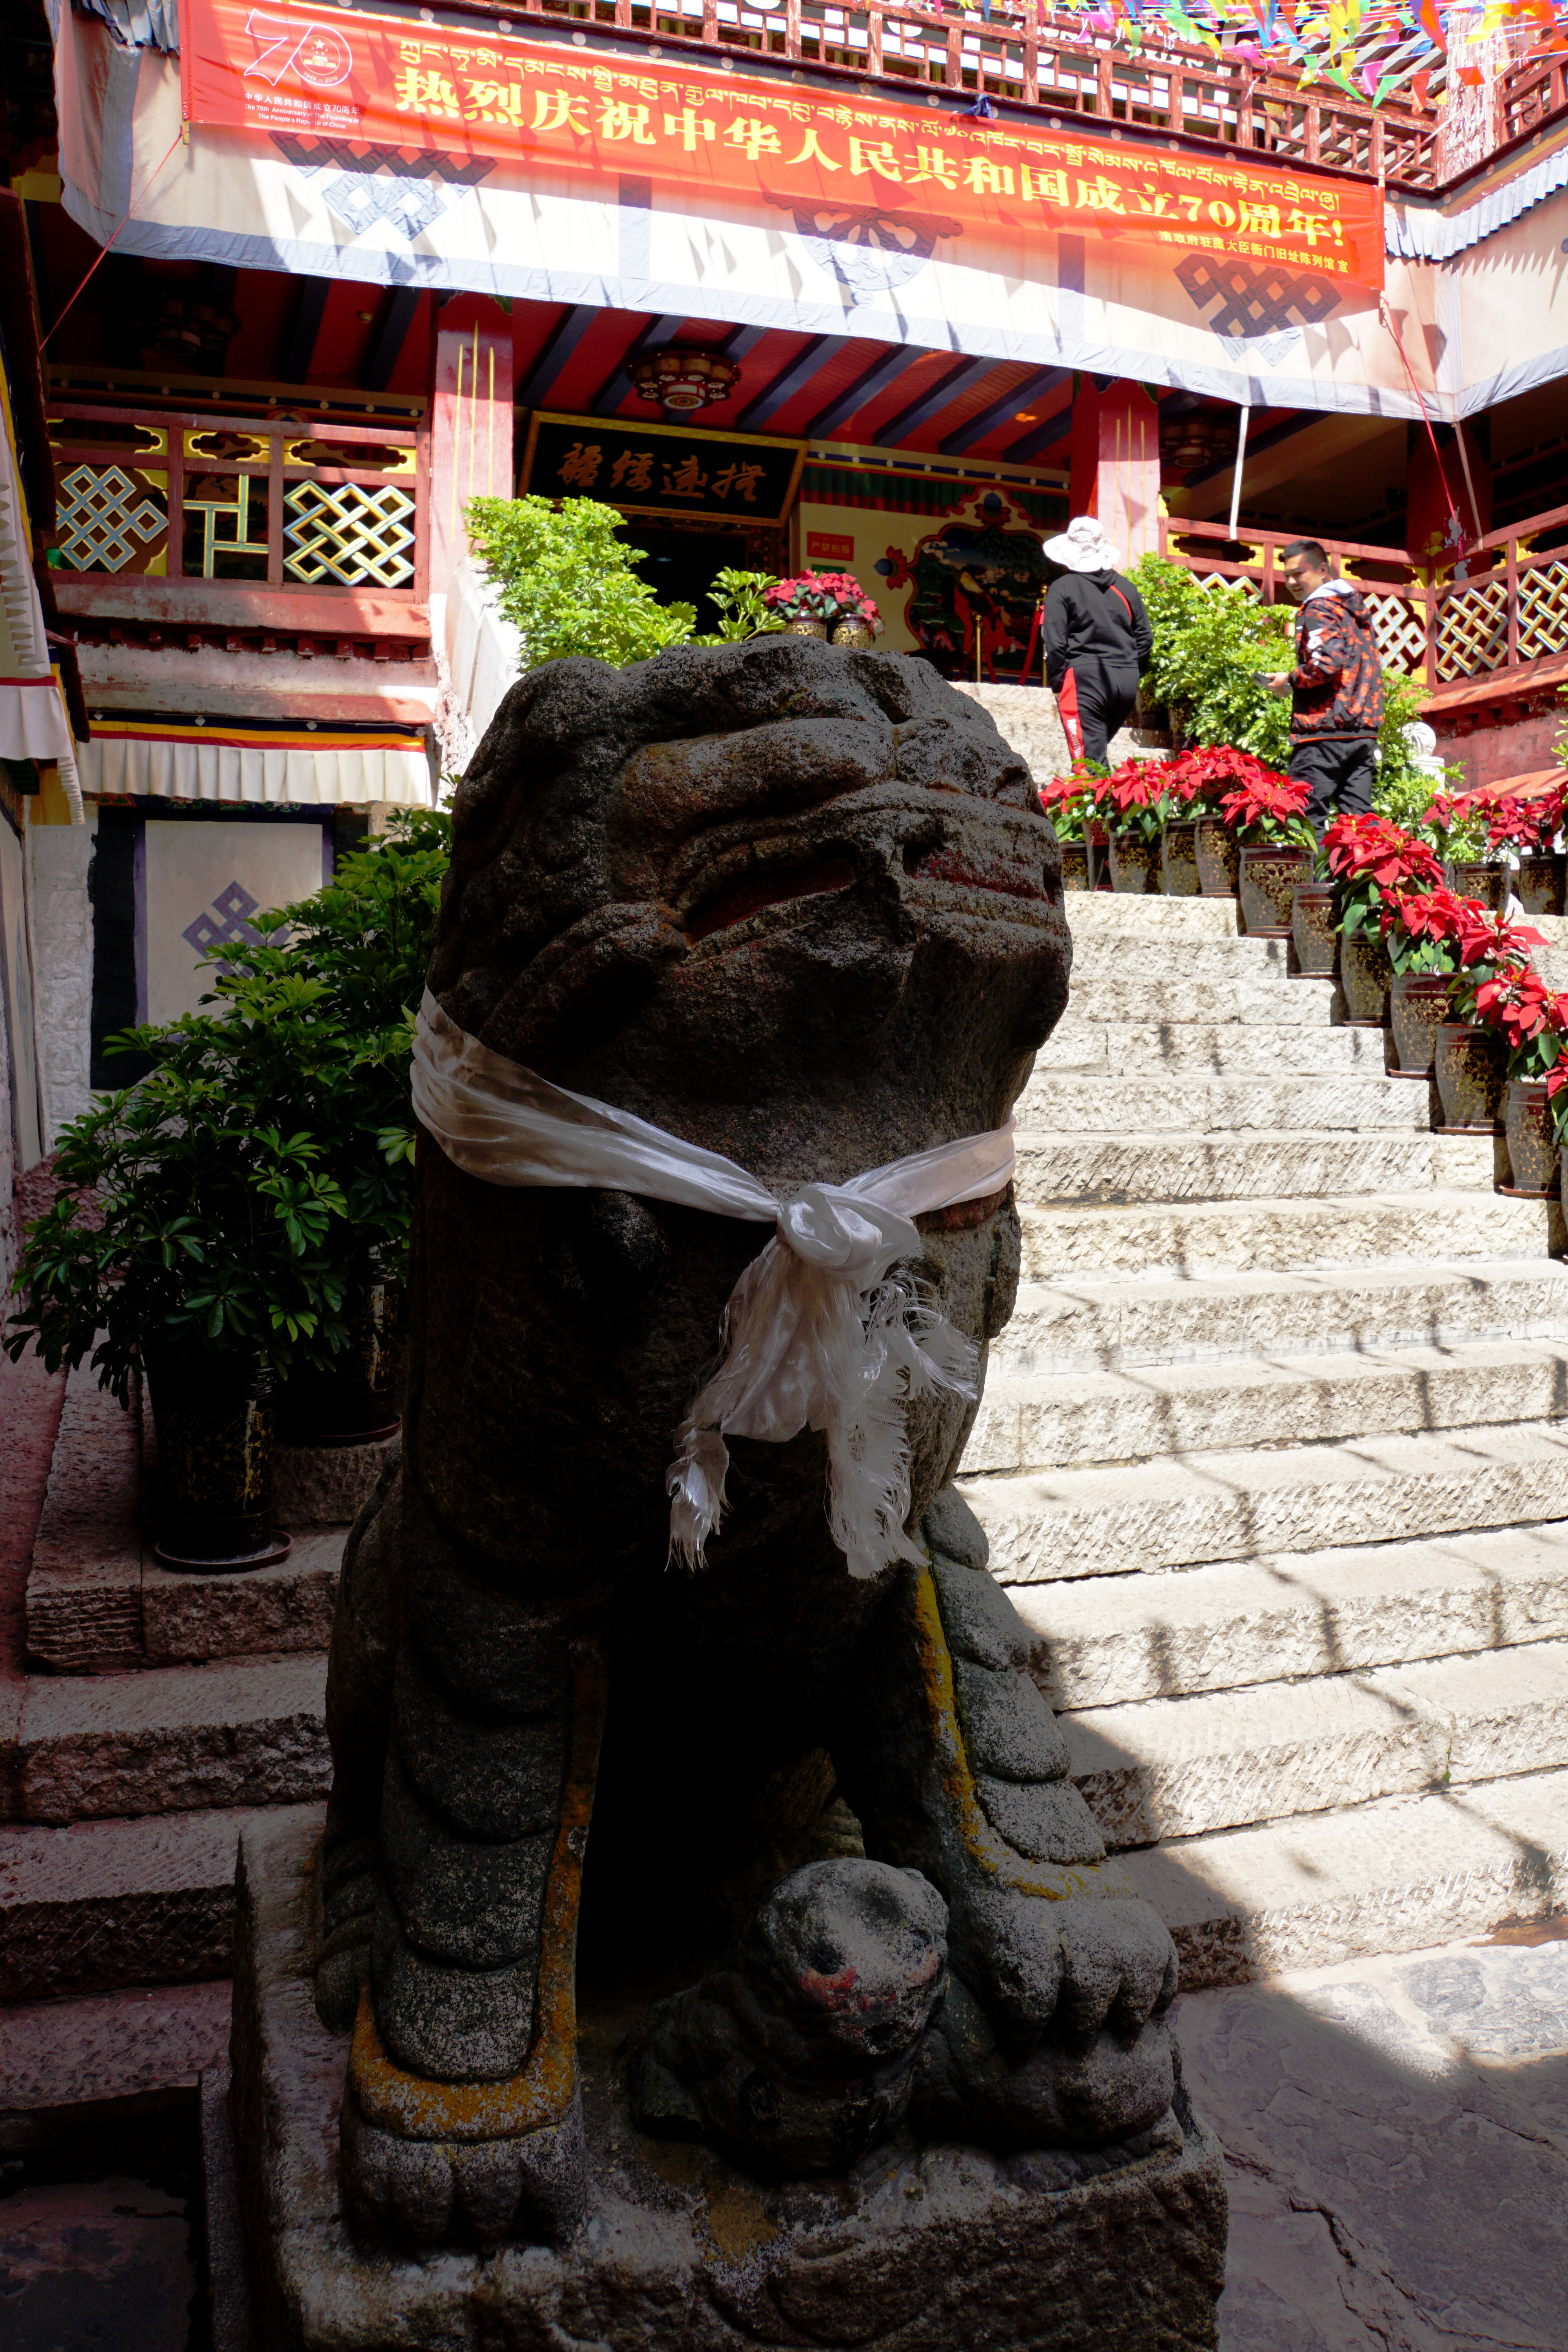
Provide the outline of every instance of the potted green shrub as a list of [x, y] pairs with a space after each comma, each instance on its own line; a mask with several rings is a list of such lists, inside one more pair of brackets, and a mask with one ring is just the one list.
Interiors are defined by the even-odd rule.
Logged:
[[215, 979], [216, 1001], [221, 1004], [251, 974], [291, 972], [319, 988], [318, 1050], [292, 1067], [280, 1116], [319, 1139], [322, 1166], [342, 1193], [344, 1216], [328, 1236], [342, 1296], [340, 1341], [329, 1356], [301, 1358], [288, 1375], [279, 1402], [281, 1434], [291, 1441], [321, 1444], [363, 1443], [392, 1433], [400, 1419], [403, 1339], [402, 1278], [410, 1223], [415, 1134], [407, 1087], [415, 1014], [422, 993], [435, 916], [449, 857], [450, 818], [444, 811], [395, 812], [388, 834], [340, 860], [331, 883], [310, 898], [259, 919], [265, 932], [288, 927], [288, 943], [229, 950], [233, 973]]
[[1387, 819], [1372, 813], [1338, 817], [1325, 831], [1323, 847], [1329, 873], [1338, 886], [1340, 918], [1340, 971], [1348, 1009], [1348, 1025], [1384, 1026], [1387, 1018], [1393, 968], [1383, 937], [1379, 910], [1384, 895], [1414, 896], [1443, 886], [1442, 871], [1432, 850]]
[[1236, 783], [1221, 799], [1220, 814], [1237, 839], [1240, 860], [1239, 884], [1243, 919], [1249, 935], [1281, 939], [1290, 938], [1292, 903], [1298, 885], [1309, 878], [1318, 843], [1304, 815], [1309, 789], [1307, 782], [1263, 770]]
[[196, 1569], [262, 1564], [288, 1551], [270, 1521], [277, 1385], [300, 1357], [324, 1361], [342, 1339], [343, 1286], [330, 1242], [348, 1206], [317, 1138], [278, 1119], [301, 1063], [341, 1049], [321, 1011], [321, 983], [270, 971], [234, 978], [224, 1016], [188, 1015], [173, 1025], [127, 1031], [116, 1046], [153, 1058], [149, 1075], [66, 1127], [57, 1151], [57, 1202], [28, 1232], [16, 1283], [23, 1303], [5, 1342], [14, 1358], [34, 1345], [49, 1370], [90, 1359], [102, 1384], [126, 1402], [139, 1367], [147, 1378], [158, 1442], [158, 1554], [172, 1566]]
[[1510, 923], [1494, 910], [1473, 901], [1460, 900], [1464, 914], [1457, 936], [1458, 974], [1452, 985], [1447, 1018], [1437, 1025], [1435, 1039], [1435, 1074], [1446, 1128], [1457, 1132], [1494, 1133], [1501, 1122], [1508, 1076], [1509, 1045], [1501, 1028], [1479, 1018], [1477, 996], [1488, 983], [1529, 966], [1531, 947], [1542, 944], [1540, 933]]

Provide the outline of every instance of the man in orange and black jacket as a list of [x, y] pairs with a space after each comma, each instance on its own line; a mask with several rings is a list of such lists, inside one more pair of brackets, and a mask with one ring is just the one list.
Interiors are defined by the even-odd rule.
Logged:
[[1345, 815], [1371, 811], [1376, 770], [1375, 751], [1384, 712], [1380, 658], [1367, 602], [1352, 583], [1330, 577], [1326, 551], [1315, 541], [1298, 541], [1284, 550], [1281, 571], [1288, 589], [1301, 604], [1296, 635], [1296, 667], [1289, 673], [1265, 674], [1261, 683], [1274, 690], [1292, 693], [1290, 776], [1310, 782], [1306, 816], [1320, 836], [1332, 809]]

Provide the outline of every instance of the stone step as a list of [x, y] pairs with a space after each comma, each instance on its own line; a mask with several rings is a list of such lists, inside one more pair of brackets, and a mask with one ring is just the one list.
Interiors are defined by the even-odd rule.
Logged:
[[1173, 1361], [1425, 1345], [1441, 1348], [1482, 1339], [1568, 1339], [1568, 1266], [1542, 1257], [1345, 1267], [1331, 1272], [1289, 1272], [1020, 1284], [1014, 1317], [990, 1349], [987, 1392], [993, 1381], [1041, 1373], [1127, 1369]]
[[1153, 1131], [1055, 1134], [1026, 1128], [1017, 1134], [1016, 1192], [1020, 1206], [1031, 1211], [1068, 1201], [1138, 1208], [1163, 1202], [1227, 1201], [1404, 1192], [1428, 1187], [1485, 1191], [1489, 1199], [1502, 1146], [1489, 1136], [1368, 1132], [1356, 1135], [1312, 1130], [1208, 1136]]
[[1451, 1348], [1424, 1347], [1157, 1365], [1129, 1370], [989, 1377], [963, 1461], [967, 1475], [1022, 1472], [1098, 1463], [1126, 1463], [1217, 1448], [1330, 1443], [1372, 1433], [1435, 1430], [1541, 1421], [1568, 1412], [1568, 1341], [1488, 1339]]
[[[103, 2122], [120, 2124], [140, 2105], [165, 2105], [173, 2095], [194, 2105], [199, 2078], [227, 2052], [232, 2022], [232, 1986], [220, 1979], [27, 2002], [7, 2009], [0, 2045], [0, 2144], [7, 2152], [57, 2145], [63, 2134], [79, 2135]], [[52, 2332], [43, 2340], [50, 2345], [153, 2341], [143, 2327], [110, 2338], [73, 2329], [68, 2338]], [[247, 2352], [247, 2343], [214, 2331], [215, 2352]], [[90, 2238], [78, 2252], [89, 2264], [93, 2253]]]
[[1133, 938], [1161, 938], [1174, 944], [1197, 940], [1237, 939], [1242, 936], [1239, 906], [1237, 898], [1169, 898], [1163, 895], [1098, 892], [1065, 894], [1065, 911], [1072, 938], [1123, 935]]
[[1568, 1519], [1529, 1527], [1212, 1563], [1173, 1573], [1142, 1573], [1013, 1588], [1009, 1595], [1035, 1638], [1031, 1671], [1055, 1707], [1082, 1710], [1384, 1667], [1532, 1643], [1568, 1641]]
[[1245, 965], [1233, 978], [1202, 974], [1188, 977], [1167, 953], [1151, 955], [1149, 975], [1114, 968], [1114, 959], [1107, 955], [1091, 970], [1071, 974], [1068, 1017], [1093, 1023], [1201, 1024], [1249, 1023], [1302, 1027], [1327, 1027], [1343, 1019], [1343, 1000], [1332, 980], [1289, 976], [1282, 964]]
[[1065, 1715], [1072, 1771], [1110, 1846], [1128, 1848], [1355, 1805], [1376, 1798], [1447, 1789], [1568, 1764], [1568, 1642], [1558, 1641], [1287, 1683], [1181, 1697], [1162, 1697]]
[[1524, 1422], [1430, 1434], [1373, 1436], [1352, 1443], [1197, 1452], [1129, 1466], [1063, 1469], [1041, 1474], [963, 1478], [963, 1490], [990, 1538], [992, 1571], [1005, 1584], [1142, 1571], [1487, 1528], [1568, 1517], [1568, 1423]]
[[1036, 1072], [1015, 1108], [1020, 1127], [1065, 1133], [1148, 1129], [1205, 1137], [1249, 1131], [1359, 1132], [1371, 1129], [1425, 1134], [1431, 1132], [1430, 1086], [1382, 1076], [1263, 1076], [1205, 1078], [1192, 1072], [1171, 1072], [1157, 1065], [1144, 1073], [1121, 1076]]
[[1127, 932], [1106, 933], [1093, 929], [1074, 934], [1071, 982], [1075, 997], [1080, 986], [1106, 980], [1141, 982], [1161, 991], [1160, 1011], [1166, 1011], [1165, 997], [1179, 989], [1184, 997], [1189, 987], [1264, 980], [1284, 991], [1300, 987], [1331, 992], [1333, 982], [1307, 979], [1290, 971], [1291, 953], [1289, 941], [1237, 936], [1165, 937]]
[[226, 1975], [230, 1965], [236, 1854], [240, 1830], [258, 1816], [253, 1810], [219, 1808], [137, 1819], [94, 1820], [59, 1827], [14, 1826], [0, 1830], [0, 2001], [92, 1994], [127, 1986], [194, 1981]]
[[1327, 1270], [1374, 1262], [1533, 1259], [1543, 1263], [1563, 1255], [1565, 1237], [1561, 1204], [1510, 1199], [1479, 1186], [1456, 1187], [1445, 1181], [1415, 1192], [1394, 1187], [1310, 1198], [1272, 1196], [1221, 1201], [1051, 1202], [1032, 1196], [1023, 1220], [1022, 1267], [1026, 1278], [1060, 1282], [1079, 1269], [1093, 1278]]
[[1228, 1831], [1125, 1854], [1121, 1860], [1134, 1889], [1162, 1915], [1177, 1943], [1186, 1989], [1244, 1981], [1254, 1976], [1429, 1947], [1568, 1912], [1568, 1770], [1551, 1769], [1419, 1795], [1389, 1797], [1339, 1812], [1318, 1812], [1258, 1828]]
[[271, 1568], [196, 1575], [162, 1567], [150, 1548], [95, 1549], [84, 1540], [75, 1559], [35, 1550], [25, 1599], [28, 1661], [58, 1673], [113, 1673], [213, 1659], [324, 1650], [328, 1643], [346, 1526], [303, 1528], [293, 1536], [289, 1558]]
[[1283, 1075], [1380, 1076], [1386, 1071], [1391, 1042], [1387, 1030], [1258, 1022], [1097, 1021], [1082, 1013], [1074, 1003], [1035, 1057], [1035, 1077], [1061, 1070], [1114, 1077], [1144, 1077], [1154, 1072], [1186, 1072], [1199, 1077], [1279, 1076]]
[[323, 1721], [326, 1657], [314, 1654], [262, 1661], [161, 1668], [109, 1676], [29, 1677], [22, 1699], [18, 1737], [9, 1761], [8, 1813], [15, 1822], [59, 1825], [84, 1820], [302, 1801], [327, 1790], [331, 1770]]

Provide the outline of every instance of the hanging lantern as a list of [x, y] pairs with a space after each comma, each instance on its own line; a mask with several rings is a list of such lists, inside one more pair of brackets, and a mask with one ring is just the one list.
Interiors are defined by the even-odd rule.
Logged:
[[676, 415], [689, 414], [727, 398], [740, 378], [740, 367], [721, 354], [691, 347], [668, 346], [637, 358], [631, 365], [632, 383], [637, 397]]

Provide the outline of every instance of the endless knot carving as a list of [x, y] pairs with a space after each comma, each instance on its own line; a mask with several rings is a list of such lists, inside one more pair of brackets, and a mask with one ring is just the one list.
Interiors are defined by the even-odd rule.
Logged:
[[65, 563], [75, 570], [121, 572], [166, 530], [166, 513], [153, 497], [146, 495], [146, 486], [117, 465], [100, 467], [83, 464], [73, 468], [61, 484], [59, 552]]
[[1503, 667], [1507, 662], [1507, 581], [1495, 577], [1449, 593], [1440, 610], [1436, 667], [1440, 680]]
[[[199, 955], [217, 947], [227, 948], [240, 942], [258, 944], [263, 936], [247, 919], [258, 909], [259, 902], [235, 879], [213, 899], [213, 906], [184, 929], [181, 935]], [[226, 972], [231, 967], [225, 961], [218, 967]]]
[[1254, 265], [1241, 259], [1219, 259], [1191, 253], [1177, 266], [1176, 276], [1200, 311], [1216, 300], [1219, 306], [1207, 322], [1215, 333], [1250, 339], [1277, 334], [1296, 324], [1317, 324], [1338, 308], [1339, 293], [1327, 280], [1311, 274], [1296, 274], [1276, 264]]
[[1568, 650], [1568, 562], [1559, 562], [1521, 569], [1518, 583], [1518, 651], [1521, 660], [1529, 660]]
[[1384, 667], [1410, 674], [1423, 667], [1427, 646], [1425, 624], [1417, 610], [1397, 595], [1370, 595], [1366, 596], [1375, 640]]
[[414, 578], [415, 499], [409, 492], [391, 486], [325, 485], [311, 479], [289, 488], [285, 499], [285, 576], [311, 583], [327, 581], [343, 584], [374, 583], [389, 589], [407, 585]]

